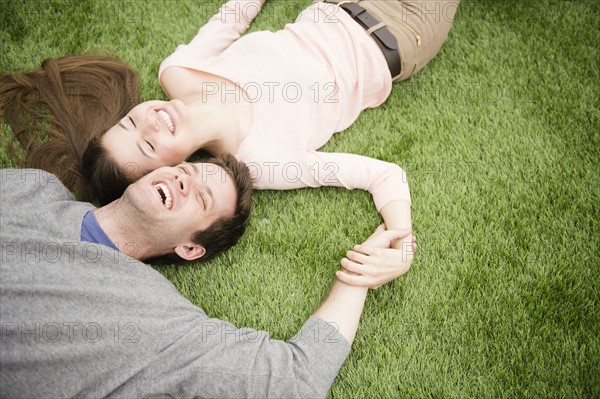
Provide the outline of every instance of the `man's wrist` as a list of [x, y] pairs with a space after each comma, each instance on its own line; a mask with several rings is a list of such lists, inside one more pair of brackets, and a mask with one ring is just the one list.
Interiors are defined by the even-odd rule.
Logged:
[[[339, 279], [336, 274], [335, 280], [333, 284], [341, 289], [351, 291], [362, 294], [362, 293], [366, 294], [367, 293], [369, 288], [368, 287], [356, 286], [351, 285], [344, 282]], [[341, 273], [346, 273], [343, 271], [341, 271]]]

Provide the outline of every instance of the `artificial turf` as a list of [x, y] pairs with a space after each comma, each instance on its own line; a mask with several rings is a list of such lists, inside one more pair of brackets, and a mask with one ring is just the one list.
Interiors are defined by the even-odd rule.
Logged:
[[[599, 304], [600, 230], [599, 226], [600, 162], [600, 3], [596, 1], [462, 0], [449, 39], [438, 56], [414, 78], [395, 86], [389, 100], [378, 108], [364, 112], [352, 127], [335, 136], [322, 150], [357, 153], [397, 163], [407, 171], [413, 202], [413, 228], [420, 245], [410, 273], [369, 294], [354, 348], [331, 389], [331, 398], [431, 397], [436, 398], [600, 398]], [[326, 295], [340, 259], [353, 244], [361, 242], [381, 222], [368, 193], [331, 188], [257, 192], [249, 230], [237, 246], [208, 263], [158, 268], [188, 298], [211, 315], [244, 326], [267, 330], [277, 339], [289, 339]], [[4, 1], [0, 1], [0, 71], [26, 70], [38, 67], [45, 57], [103, 51], [117, 55], [140, 73], [141, 99], [166, 99], [156, 79], [159, 64], [178, 44], [187, 42], [217, 9], [221, 1]], [[250, 30], [278, 29], [294, 19], [310, 0], [268, 1]], [[2, 154], [2, 166], [14, 165]], [[2, 125], [3, 141], [10, 131]]]

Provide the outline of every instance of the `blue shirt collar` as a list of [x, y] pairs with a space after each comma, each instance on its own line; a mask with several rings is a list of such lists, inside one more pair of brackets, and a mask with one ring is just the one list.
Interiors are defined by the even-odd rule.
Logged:
[[94, 215], [93, 211], [88, 211], [84, 217], [82, 222], [81, 233], [81, 241], [101, 244], [116, 250], [119, 250], [106, 234], [99, 224], [97, 220]]

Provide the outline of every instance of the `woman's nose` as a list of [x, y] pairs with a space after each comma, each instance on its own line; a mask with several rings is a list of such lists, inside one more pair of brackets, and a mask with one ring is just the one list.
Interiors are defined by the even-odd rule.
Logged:
[[143, 123], [142, 130], [143, 135], [151, 135], [160, 131], [160, 123], [158, 119], [158, 114], [151, 109], [146, 116]]

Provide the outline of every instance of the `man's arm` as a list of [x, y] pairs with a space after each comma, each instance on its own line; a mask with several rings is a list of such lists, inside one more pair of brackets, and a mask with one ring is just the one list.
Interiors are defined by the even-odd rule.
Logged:
[[[367, 241], [361, 245], [356, 245], [352, 250], [347, 252], [346, 257], [341, 260], [341, 264], [344, 270], [337, 272], [337, 278], [349, 285], [363, 287], [376, 288], [406, 273], [411, 266], [414, 254], [417, 246], [415, 237], [410, 229], [397, 230], [402, 233], [390, 243], [390, 247], [370, 246]], [[384, 231], [385, 225], [381, 225], [376, 231]]]
[[[368, 288], [351, 286], [341, 282], [338, 275], [328, 296], [312, 316], [305, 322], [296, 335], [287, 342], [272, 339], [268, 333], [246, 328], [237, 328], [228, 322], [209, 318], [194, 311], [194, 322], [187, 324], [181, 322], [188, 317], [177, 312], [179, 305], [165, 312], [168, 317], [164, 320], [163, 337], [180, 337], [171, 342], [164, 343], [146, 376], [144, 394], [150, 395], [159, 392], [169, 392], [175, 389], [191, 396], [316, 397], [326, 397], [328, 392], [348, 354], [359, 324]], [[365, 248], [378, 249], [388, 248], [393, 240], [402, 236], [407, 231], [385, 231], [380, 229], [363, 244]], [[385, 252], [380, 256], [373, 255], [369, 261], [390, 261], [385, 257], [391, 252]], [[371, 262], [364, 262], [363, 267], [369, 267]]]
[[334, 324], [340, 334], [346, 339], [349, 344], [353, 343], [359, 323], [368, 291], [368, 287], [360, 287], [352, 286], [342, 282], [338, 279], [336, 279], [327, 298], [315, 313], [315, 316], [329, 323]]
[[[143, 311], [152, 322], [160, 321], [158, 326], [146, 330], [160, 332], [160, 339], [151, 339], [152, 344], [147, 353], [150, 357], [142, 360], [148, 363], [143, 374], [143, 384], [135, 396], [152, 396], [167, 392], [185, 396], [220, 397], [326, 397], [332, 384], [349, 353], [357, 330], [367, 294], [368, 288], [351, 286], [340, 281], [339, 273], [325, 301], [289, 341], [273, 339], [268, 333], [248, 328], [238, 328], [229, 322], [209, 317], [183, 297], [173, 296], [165, 309], [161, 306], [144, 306]], [[362, 245], [372, 250], [384, 250], [390, 247], [392, 241], [406, 235], [407, 231], [385, 231], [381, 227]], [[377, 262], [390, 261], [387, 257], [399, 251], [369, 255], [362, 266], [366, 268]], [[152, 293], [150, 302], [165, 303], [164, 296]]]
[[[357, 330], [367, 294], [368, 288], [349, 284], [360, 280], [361, 276], [351, 274], [340, 270], [327, 298], [315, 313], [317, 317], [327, 322], [335, 324], [339, 332], [351, 345]], [[372, 251], [383, 250], [389, 247], [394, 240], [401, 240], [410, 234], [410, 230], [391, 230], [385, 231], [380, 227], [361, 247], [366, 251]], [[400, 251], [392, 250], [374, 253], [371, 257], [365, 254], [360, 271], [366, 275], [369, 268], [373, 267], [373, 263], [387, 261], [397, 265], [397, 257]], [[413, 257], [401, 267], [402, 272], [395, 275], [398, 276], [407, 272]], [[389, 277], [386, 282], [393, 279]]]

